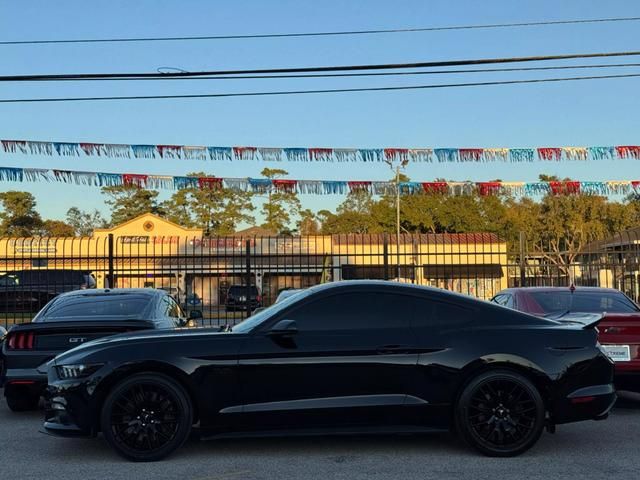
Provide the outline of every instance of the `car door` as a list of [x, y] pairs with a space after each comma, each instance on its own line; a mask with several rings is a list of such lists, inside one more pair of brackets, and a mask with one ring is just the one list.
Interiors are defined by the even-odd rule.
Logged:
[[[405, 403], [407, 390], [416, 379], [418, 354], [415, 339], [409, 332], [409, 319], [402, 315], [398, 296], [387, 292], [355, 289], [314, 295], [294, 304], [271, 319], [259, 330], [249, 337], [241, 351], [239, 361], [243, 418], [253, 426], [268, 428], [289, 428], [337, 425], [359, 425], [397, 422], [392, 412]], [[298, 333], [287, 337], [270, 336], [269, 328], [283, 319], [296, 321]]]

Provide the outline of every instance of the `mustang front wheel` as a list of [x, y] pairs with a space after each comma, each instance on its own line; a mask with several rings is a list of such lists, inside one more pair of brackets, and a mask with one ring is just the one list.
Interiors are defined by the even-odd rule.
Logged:
[[495, 370], [479, 375], [468, 384], [462, 393], [456, 409], [456, 429], [468, 443], [486, 455], [493, 456], [515, 456], [527, 450], [535, 444], [543, 431], [545, 420], [545, 409], [543, 399], [534, 385], [522, 375], [506, 370]]
[[139, 374], [130, 377], [117, 384], [106, 399], [101, 412], [101, 428], [107, 442], [122, 456], [132, 461], [155, 461], [166, 457], [183, 444], [188, 437], [191, 430], [193, 420], [192, 407], [189, 399], [183, 388], [171, 378], [158, 374]]

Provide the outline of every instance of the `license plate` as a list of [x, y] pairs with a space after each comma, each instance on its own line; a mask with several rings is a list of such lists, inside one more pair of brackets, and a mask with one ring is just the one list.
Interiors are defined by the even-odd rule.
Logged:
[[240, 296], [239, 299], [239, 301], [243, 302], [246, 301], [246, 296]]
[[630, 361], [630, 349], [629, 345], [602, 345], [603, 349], [611, 359], [617, 362], [623, 362]]

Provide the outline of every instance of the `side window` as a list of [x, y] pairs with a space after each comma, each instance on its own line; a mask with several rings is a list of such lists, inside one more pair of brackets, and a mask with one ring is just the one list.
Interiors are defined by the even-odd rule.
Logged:
[[513, 295], [505, 295], [505, 297], [507, 297], [505, 302], [503, 305], [509, 308], [514, 308], [514, 300]]
[[174, 322], [175, 326], [181, 326], [182, 322], [181, 321], [181, 310], [178, 304], [170, 296], [166, 295], [163, 298], [164, 306], [165, 312], [164, 310], [164, 315], [169, 318]]
[[402, 330], [408, 328], [408, 318], [400, 312], [400, 295], [381, 293], [349, 292], [337, 294], [317, 299], [283, 314], [283, 318], [295, 320], [300, 331], [330, 331], [363, 330], [398, 329]]
[[473, 310], [469, 308], [451, 303], [427, 298], [410, 296], [406, 301], [409, 308], [413, 328], [431, 328], [436, 327], [459, 326], [471, 322], [473, 318]]
[[506, 295], [502, 294], [498, 294], [490, 301], [492, 302], [501, 305], [505, 305], [506, 299]]

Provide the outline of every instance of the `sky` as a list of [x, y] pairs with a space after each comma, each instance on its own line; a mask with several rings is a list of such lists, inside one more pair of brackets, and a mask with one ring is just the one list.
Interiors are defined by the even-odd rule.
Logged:
[[[511, 147], [637, 145], [640, 128], [640, 78], [413, 91], [294, 96], [67, 103], [0, 104], [0, 138], [52, 141], [190, 145], [363, 148], [404, 147]], [[640, 16], [640, 2], [629, 0], [549, 0], [532, 2], [523, 0], [433, 0], [357, 1], [335, 0], [226, 0], [210, 1], [198, 0], [14, 1], [0, 0], [0, 40], [212, 35], [401, 28]], [[163, 66], [188, 70], [262, 68], [402, 62], [640, 50], [639, 22], [332, 37], [108, 44], [0, 46], [0, 75], [127, 72], [154, 72]], [[63, 96], [204, 93], [422, 84], [589, 75], [584, 71], [530, 72], [403, 77], [278, 80], [199, 80], [191, 81], [0, 84], [0, 98]], [[156, 159], [115, 160], [12, 155], [0, 151], [0, 166], [11, 166], [176, 175], [202, 170], [215, 176], [258, 177], [265, 166], [286, 168], [293, 179], [386, 180], [392, 176], [386, 164], [327, 164], [256, 162], [241, 163]], [[636, 159], [593, 162], [558, 162], [522, 164], [411, 164], [405, 172], [415, 182], [444, 177], [451, 180], [533, 181], [542, 173], [595, 181], [640, 179], [640, 164]], [[98, 188], [59, 184], [3, 183], [0, 190], [27, 190], [35, 195], [42, 217], [62, 219], [71, 206], [108, 212]], [[303, 207], [314, 209], [335, 208], [345, 197], [302, 195]], [[639, 68], [607, 69], [605, 74], [640, 73]], [[621, 59], [604, 59], [598, 63], [620, 63]], [[622, 60], [640, 63], [639, 58]]]

